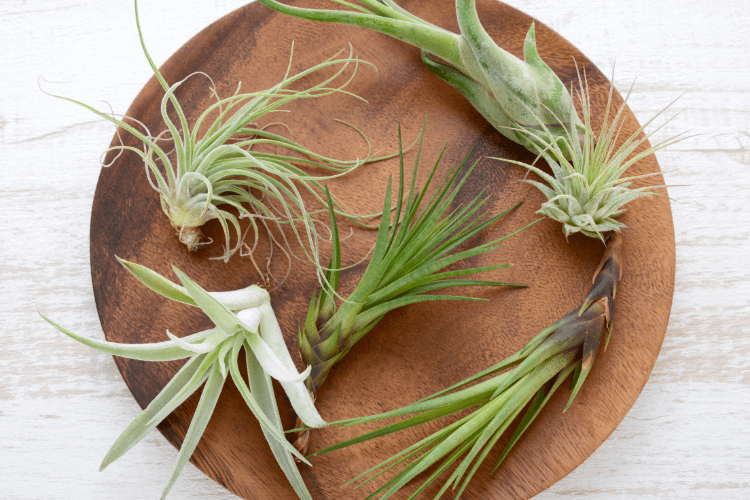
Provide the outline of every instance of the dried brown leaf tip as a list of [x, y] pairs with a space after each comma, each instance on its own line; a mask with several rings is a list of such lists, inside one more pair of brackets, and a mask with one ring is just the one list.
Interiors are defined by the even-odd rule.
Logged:
[[[301, 454], [305, 455], [307, 452], [309, 444], [309, 429], [304, 431], [298, 431], [295, 435], [295, 439], [293, 445]], [[295, 462], [301, 463], [301, 461], [295, 456]], [[300, 420], [298, 419], [298, 425], [302, 425]]]

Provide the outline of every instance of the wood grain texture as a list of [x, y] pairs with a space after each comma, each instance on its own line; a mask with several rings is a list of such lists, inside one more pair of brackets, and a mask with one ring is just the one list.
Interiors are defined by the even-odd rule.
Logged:
[[[368, 99], [368, 106], [351, 99], [323, 99], [290, 105], [284, 120], [298, 141], [329, 156], [352, 158], [356, 135], [333, 121], [338, 116], [363, 129], [376, 147], [395, 146], [395, 126], [400, 123], [407, 137], [416, 136], [426, 113], [428, 123], [422, 159], [429, 167], [445, 142], [449, 142], [441, 173], [475, 147], [471, 162], [488, 156], [533, 161], [533, 155], [500, 137], [460, 95], [421, 66], [416, 49], [375, 33], [285, 18], [255, 4], [228, 15], [193, 38], [162, 67], [166, 80], [175, 82], [198, 70], [211, 75], [221, 96], [229, 94], [241, 80], [247, 92], [273, 86], [286, 67], [288, 48], [295, 42], [294, 72], [309, 67], [351, 42], [360, 57], [375, 64], [380, 72], [356, 79], [349, 90]], [[324, 419], [333, 420], [383, 411], [411, 402], [458, 381], [516, 351], [541, 329], [580, 304], [601, 253], [601, 243], [579, 236], [565, 240], [557, 223], [546, 220], [511, 241], [499, 255], [482, 256], [472, 266], [511, 261], [518, 267], [494, 277], [530, 285], [527, 291], [475, 292], [491, 302], [448, 307], [441, 303], [413, 306], [391, 313], [332, 373], [317, 402]], [[673, 232], [668, 200], [663, 197], [635, 202], [622, 220], [635, 229], [627, 236], [624, 283], [618, 295], [617, 339], [602, 356], [573, 409], [562, 416], [565, 394], [556, 397], [499, 471], [490, 477], [490, 460], [467, 491], [466, 498], [528, 499], [578, 466], [612, 432], [635, 400], [648, 377], [661, 345], [671, 306], [674, 275]], [[228, 264], [206, 259], [221, 255], [218, 244], [192, 255], [183, 248], [163, 216], [136, 155], [124, 155], [101, 174], [92, 209], [91, 244], [92, 279], [103, 331], [111, 342], [151, 342], [162, 340], [166, 328], [182, 336], [211, 326], [201, 313], [151, 296], [112, 259], [114, 254], [169, 275], [173, 264], [210, 289], [236, 289], [258, 279], [249, 261], [235, 258]], [[260, 434], [259, 427], [231, 384], [227, 386], [193, 460], [208, 475], [243, 498], [294, 498]], [[302, 470], [313, 495], [319, 498], [354, 498], [361, 495], [339, 485], [438, 427], [433, 425], [315, 459], [313, 468]], [[490, 211], [497, 212], [523, 199], [526, 203], [506, 221], [482, 236], [485, 240], [512, 231], [535, 219], [533, 212], [545, 200], [537, 190], [516, 181], [525, 174], [524, 169], [484, 158], [457, 200], [467, 202], [487, 186], [493, 195]], [[538, 25], [537, 39], [542, 56], [567, 85], [576, 81], [574, 59], [588, 75], [594, 109], [602, 114], [609, 86], [607, 79], [581, 54], [547, 27]], [[368, 166], [331, 185], [345, 205], [361, 213], [373, 213], [380, 206], [388, 176], [397, 172], [396, 160]], [[310, 268], [298, 267], [272, 295], [289, 346], [317, 283]], [[501, 4], [479, 2], [479, 13], [491, 35], [504, 47], [520, 56], [524, 35], [533, 20], [516, 10]], [[139, 404], [144, 408], [175, 372], [181, 363], [156, 364], [117, 359], [117, 365]], [[156, 131], [163, 127], [159, 110], [163, 91], [152, 78], [126, 113]], [[204, 81], [193, 78], [176, 92], [189, 120], [195, 120], [211, 100]], [[452, 1], [438, 4], [404, 3], [404, 7], [436, 24], [457, 31]], [[169, 417], [159, 429], [176, 446], [183, 439], [197, 401], [197, 394]], [[345, 258], [355, 261], [365, 254], [374, 241], [374, 233], [358, 231], [344, 243]], [[350, 429], [314, 432], [311, 452], [362, 431]], [[659, 171], [654, 157], [633, 168], [634, 175]], [[361, 266], [343, 276], [344, 287], [352, 287], [365, 267]], [[219, 225], [208, 225], [207, 235], [220, 242]], [[628, 135], [639, 127], [631, 115], [624, 131]], [[658, 175], [647, 179], [652, 186], [664, 183]], [[126, 145], [138, 147], [137, 141], [125, 138]], [[418, 483], [404, 489], [404, 498]], [[420, 184], [429, 170], [422, 168]]]
[[[706, 134], [656, 154], [670, 189], [677, 248], [676, 284], [672, 313], [661, 353], [643, 392], [618, 428], [583, 464], [534, 500], [560, 500], [572, 497], [605, 500], [743, 500], [750, 497], [748, 458], [750, 428], [748, 378], [750, 371], [750, 278], [745, 257], [750, 250], [750, 191], [750, 88], [750, 39], [743, 28], [750, 22], [750, 11], [742, 0], [718, 0], [601, 2], [596, 0], [560, 0], [554, 3], [514, 0], [511, 4], [547, 24], [581, 50], [609, 76], [616, 59], [615, 85], [624, 94], [637, 76], [629, 105], [641, 122], [681, 94], [676, 108], [685, 110], [658, 135], [664, 137], [687, 130]], [[117, 436], [140, 411], [111, 358], [65, 338], [39, 319], [39, 310], [78, 333], [103, 339], [91, 287], [89, 249], [91, 202], [99, 173], [98, 156], [112, 138], [112, 127], [81, 109], [41, 93], [36, 81], [43, 75], [42, 89], [107, 109], [104, 99], [122, 114], [151, 75], [136, 37], [131, 3], [54, 0], [0, 2], [0, 151], [0, 189], [5, 225], [0, 237], [0, 304], [6, 307], [0, 322], [5, 347], [0, 352], [0, 480], [4, 498], [24, 500], [95, 498], [105, 500], [156, 498], [166, 482], [177, 451], [156, 432], [101, 474], [97, 465]], [[242, 0], [185, 0], [178, 2], [140, 2], [141, 20], [150, 52], [159, 66], [205, 25], [246, 3]], [[190, 500], [229, 500], [237, 497], [189, 464], [169, 497]]]

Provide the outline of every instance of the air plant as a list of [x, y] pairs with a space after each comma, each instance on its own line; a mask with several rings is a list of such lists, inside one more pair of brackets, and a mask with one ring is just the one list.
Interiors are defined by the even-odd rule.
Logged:
[[[593, 285], [581, 306], [543, 330], [518, 352], [493, 366], [446, 389], [408, 406], [377, 415], [352, 419], [330, 424], [349, 426], [399, 417], [410, 416], [403, 420], [319, 451], [315, 455], [328, 452], [472, 409], [470, 413], [425, 438], [355, 478], [347, 484], [363, 479], [364, 484], [401, 466], [396, 475], [368, 497], [386, 499], [429, 468], [435, 466], [422, 483], [408, 498], [416, 498], [449, 468], [463, 457], [434, 498], [440, 498], [450, 488], [456, 490], [454, 498], [458, 499], [491, 450], [519, 415], [523, 415], [497, 463], [497, 468], [563, 382], [572, 374], [573, 378], [571, 394], [566, 409], [570, 406], [589, 374], [603, 337], [605, 350], [612, 332], [617, 285], [621, 275], [621, 235], [613, 232], [601, 263], [594, 274]], [[492, 378], [472, 384], [486, 377]]]
[[409, 498], [415, 498], [448, 469], [461, 459], [435, 497], [439, 498], [451, 487], [458, 498], [498, 440], [506, 433], [515, 419], [524, 413], [497, 464], [496, 469], [562, 383], [572, 374], [573, 384], [567, 410], [587, 378], [603, 338], [605, 349], [612, 335], [616, 292], [622, 269], [621, 258], [622, 237], [619, 231], [627, 226], [614, 219], [624, 212], [624, 204], [640, 197], [657, 195], [653, 190], [661, 186], [631, 187], [634, 180], [654, 174], [622, 177], [629, 167], [658, 150], [685, 138], [681, 133], [654, 146], [646, 147], [647, 140], [657, 131], [645, 134], [644, 130], [657, 118], [650, 120], [622, 142], [620, 136], [624, 121], [625, 103], [613, 114], [611, 110], [614, 89], [610, 89], [600, 133], [596, 134], [593, 128], [589, 91], [584, 75], [579, 81], [581, 103], [585, 120], [582, 144], [574, 134], [548, 142], [545, 135], [518, 126], [515, 131], [528, 136], [538, 155], [550, 164], [552, 175], [537, 166], [511, 160], [503, 160], [523, 166], [541, 177], [547, 184], [529, 179], [523, 179], [541, 190], [548, 200], [538, 212], [562, 223], [565, 236], [578, 232], [606, 243], [605, 253], [594, 275], [592, 288], [580, 307], [543, 330], [518, 352], [493, 366], [451, 387], [403, 408], [372, 416], [357, 418], [335, 423], [347, 426], [411, 415], [409, 418], [317, 452], [323, 453], [472, 409], [469, 413], [354, 479], [350, 483], [362, 479], [364, 484], [403, 465], [392, 479], [367, 498], [388, 498], [419, 474], [434, 466], [434, 470]]
[[[329, 206], [333, 239], [333, 254], [320, 295], [313, 294], [305, 323], [299, 328], [298, 341], [302, 358], [311, 370], [305, 384], [315, 397], [333, 366], [390, 311], [403, 306], [420, 302], [443, 300], [483, 300], [478, 298], [460, 295], [439, 295], [425, 293], [451, 287], [478, 286], [520, 286], [508, 283], [463, 278], [482, 272], [507, 268], [513, 264], [502, 264], [473, 268], [443, 271], [447, 267], [466, 259], [502, 248], [501, 243], [512, 234], [460, 251], [454, 251], [514, 209], [515, 206], [487, 220], [481, 210], [490, 197], [483, 192], [461, 207], [450, 208], [460, 189], [477, 164], [472, 165], [461, 178], [458, 178], [469, 156], [456, 168], [452, 168], [422, 211], [418, 213], [443, 153], [438, 158], [421, 192], [414, 191], [421, 147], [421, 138], [408, 195], [404, 199], [404, 173], [403, 150], [400, 155], [400, 174], [395, 212], [391, 220], [386, 214], [391, 214], [391, 184], [389, 180], [379, 229], [372, 257], [356, 288], [340, 305], [336, 305], [341, 268], [341, 256], [337, 227], [330, 198]], [[304, 429], [296, 437], [295, 446], [304, 451], [308, 445], [309, 433]]]
[[[76, 103], [117, 125], [119, 129], [126, 131], [142, 142], [142, 149], [121, 144], [106, 151], [133, 151], [142, 158], [150, 184], [159, 193], [162, 210], [188, 249], [196, 250], [206, 244], [200, 226], [216, 218], [221, 225], [225, 240], [224, 261], [239, 250], [245, 241], [240, 219], [249, 218], [252, 231], [257, 235], [260, 226], [265, 226], [273, 245], [274, 237], [268, 226], [288, 226], [305, 253], [306, 260], [317, 266], [319, 237], [311, 215], [317, 212], [305, 206], [302, 195], [305, 191], [325, 206], [321, 181], [342, 175], [372, 159], [369, 152], [365, 159], [348, 161], [335, 160], [315, 153], [294, 141], [258, 127], [256, 121], [295, 100], [341, 94], [359, 97], [344, 90], [355, 75], [359, 64], [370, 64], [353, 57], [350, 49], [348, 57], [339, 57], [341, 52], [315, 66], [290, 76], [292, 58], [281, 82], [267, 90], [240, 94], [240, 84], [232, 96], [221, 99], [213, 86], [211, 90], [217, 101], [207, 107], [191, 127], [174, 93], [191, 76], [169, 85], [149, 55], [140, 26], [136, 1], [136, 22], [143, 51], [154, 74], [165, 92], [161, 102], [161, 114], [167, 130], [154, 137], [143, 124], [125, 116], [122, 120], [72, 99], [62, 98]], [[334, 68], [333, 74], [304, 90], [292, 90], [290, 86], [305, 77], [326, 69]], [[285, 148], [287, 154], [273, 154], [253, 150], [258, 144]], [[309, 174], [295, 164], [308, 165], [328, 171], [323, 177]], [[160, 142], [169, 139], [174, 146], [174, 160]], [[368, 217], [348, 214], [336, 203], [337, 212], [355, 220]], [[179, 119], [175, 124], [169, 115], [169, 103]], [[354, 69], [348, 79], [342, 76], [352, 64]], [[301, 233], [296, 226], [298, 222], [304, 227]], [[343, 78], [341, 85], [334, 84]]]
[[[509, 139], [533, 151], [538, 143], [555, 143], [559, 138], [575, 137], [583, 125], [576, 113], [572, 98], [565, 85], [540, 57], [536, 45], [534, 23], [530, 28], [525, 39], [523, 61], [498, 46], [483, 28], [476, 10], [475, 0], [456, 0], [456, 11], [460, 34], [456, 34], [422, 20], [399, 6], [392, 0], [330, 0], [352, 10], [328, 10], [293, 7], [276, 0], [258, 0], [263, 4], [279, 12], [304, 19], [352, 25], [371, 29], [411, 44], [421, 49], [423, 63], [434, 73], [460, 91], [471, 103], [498, 131]], [[557, 117], [563, 117], [568, 121], [562, 121]]]
[[538, 166], [513, 160], [502, 160], [521, 166], [538, 175], [544, 182], [527, 179], [523, 181], [537, 187], [547, 198], [538, 213], [560, 222], [566, 237], [577, 232], [603, 241], [609, 231], [619, 231], [628, 226], [614, 219], [625, 212], [624, 204], [642, 197], [659, 195], [653, 190], [665, 186], [632, 187], [633, 181], [656, 174], [651, 174], [623, 177], [626, 171], [637, 162], [672, 144], [686, 138], [683, 134], [678, 134], [653, 146], [643, 147], [660, 126], [646, 135], [645, 130], [668, 106], [620, 143], [620, 133], [624, 124], [626, 106], [630, 91], [617, 112], [612, 112], [614, 86], [611, 85], [599, 135], [594, 132], [588, 83], [579, 73], [579, 97], [584, 118], [583, 141], [579, 143], [578, 136], [569, 135], [550, 142], [546, 138], [548, 134], [537, 134], [529, 129], [515, 128], [517, 132], [528, 136], [540, 158], [545, 159], [551, 170], [551, 175]]
[[[173, 269], [183, 286], [176, 284], [147, 268], [131, 262], [119, 260], [125, 267], [148, 288], [167, 298], [200, 308], [215, 324], [214, 328], [180, 338], [167, 331], [168, 341], [149, 344], [120, 344], [82, 337], [61, 327], [45, 317], [46, 321], [71, 338], [105, 353], [130, 359], [153, 361], [188, 360], [147, 407], [116, 440], [101, 464], [100, 471], [124, 454], [141, 440], [175, 409], [203, 385], [203, 392], [180, 450], [173, 472], [161, 498], [165, 498], [195, 449], [212, 415], [226, 379], [229, 374], [247, 405], [260, 423], [265, 437], [277, 461], [300, 499], [311, 500], [293, 457], [309, 465], [307, 461], [285, 438], [271, 380], [278, 379], [300, 420], [313, 427], [326, 425], [318, 413], [303, 381], [311, 371], [298, 372], [287, 349], [267, 291], [255, 285], [232, 292], [207, 292], [178, 269]], [[244, 381], [237, 362], [243, 348], [247, 365], [248, 384]]]

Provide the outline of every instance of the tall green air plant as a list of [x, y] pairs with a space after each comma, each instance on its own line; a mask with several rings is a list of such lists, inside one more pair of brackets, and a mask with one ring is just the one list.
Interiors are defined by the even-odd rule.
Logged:
[[420, 19], [399, 6], [392, 0], [330, 0], [352, 10], [328, 10], [294, 7], [275, 0], [258, 0], [278, 12], [305, 19], [365, 27], [393, 37], [422, 49], [422, 61], [431, 71], [461, 92], [471, 103], [498, 131], [509, 139], [533, 151], [536, 144], [555, 142], [559, 139], [577, 135], [583, 124], [575, 111], [573, 101], [565, 85], [540, 57], [536, 45], [534, 24], [529, 28], [524, 45], [524, 61], [499, 47], [484, 29], [477, 14], [475, 0], [456, 0], [456, 10], [460, 34], [453, 33]]
[[[119, 344], [82, 337], [44, 318], [57, 329], [75, 340], [105, 353], [130, 359], [153, 361], [188, 360], [144, 410], [117, 439], [103, 460], [101, 471], [124, 454], [141, 440], [175, 409], [203, 385], [203, 392], [182, 445], [170, 479], [160, 498], [165, 498], [195, 449], [212, 415], [228, 374], [260, 424], [265, 437], [276, 459], [298, 496], [304, 500], [312, 499], [302, 479], [294, 459], [310, 464], [286, 439], [274, 393], [271, 378], [278, 380], [301, 421], [315, 428], [326, 425], [318, 413], [304, 382], [310, 372], [310, 368], [299, 374], [286, 346], [267, 291], [255, 285], [232, 292], [207, 292], [178, 269], [173, 269], [183, 286], [176, 284], [143, 266], [120, 259], [126, 269], [151, 290], [169, 299], [200, 308], [215, 324], [214, 328], [180, 338], [167, 331], [168, 341], [150, 344]], [[244, 381], [237, 361], [243, 348], [246, 357], [248, 384]]]
[[388, 499], [418, 475], [425, 473], [424, 481], [408, 498], [415, 499], [451, 467], [458, 463], [434, 498], [439, 499], [450, 489], [455, 490], [454, 499], [460, 498], [468, 484], [497, 442], [510, 428], [517, 417], [522, 416], [494, 469], [498, 467], [564, 381], [572, 374], [572, 387], [567, 409], [572, 403], [590, 372], [603, 338], [605, 350], [612, 332], [617, 286], [622, 271], [621, 254], [622, 236], [613, 232], [601, 262], [594, 274], [593, 285], [581, 306], [543, 330], [518, 352], [493, 366], [446, 389], [405, 407], [377, 415], [352, 419], [330, 424], [349, 426], [401, 417], [407, 418], [312, 454], [317, 455], [386, 435], [452, 415], [461, 415], [458, 419], [353, 479], [348, 484], [361, 480], [360, 486], [388, 473], [397, 471], [391, 479], [366, 498]]
[[[317, 296], [313, 294], [306, 319], [298, 334], [298, 341], [302, 359], [312, 369], [306, 381], [308, 388], [315, 397], [331, 370], [388, 312], [404, 306], [422, 302], [444, 300], [482, 300], [477, 298], [458, 294], [447, 295], [428, 293], [454, 287], [479, 286], [520, 286], [509, 283], [467, 278], [476, 274], [511, 267], [509, 263], [462, 269], [448, 268], [470, 258], [500, 249], [503, 241], [521, 230], [485, 243], [472, 245], [471, 240], [516, 208], [512, 207], [492, 217], [487, 217], [484, 207], [490, 197], [483, 191], [464, 205], [454, 206], [457, 195], [478, 162], [462, 173], [471, 152], [460, 165], [449, 170], [432, 197], [425, 200], [425, 193], [434, 177], [442, 156], [442, 152], [436, 161], [424, 186], [418, 191], [415, 183], [421, 150], [421, 137], [411, 182], [405, 197], [403, 149], [400, 155], [400, 171], [396, 207], [392, 220], [387, 214], [391, 213], [391, 183], [389, 179], [380, 226], [370, 262], [354, 290], [345, 300], [337, 305], [338, 290], [341, 274], [341, 256], [337, 228], [331, 204], [329, 204], [334, 247], [323, 288]], [[309, 433], [301, 430], [295, 438], [295, 444], [301, 451], [307, 450]], [[470, 245], [461, 251], [462, 245]]]
[[[343, 175], [372, 159], [369, 152], [364, 160], [341, 161], [319, 155], [291, 140], [257, 127], [255, 122], [269, 113], [283, 111], [282, 107], [294, 100], [342, 94], [358, 97], [344, 90], [355, 75], [359, 64], [370, 64], [353, 57], [351, 47], [348, 57], [339, 57], [341, 52], [311, 68], [290, 76], [292, 58], [281, 82], [267, 90], [240, 94], [240, 84], [233, 96], [221, 99], [212, 86], [211, 92], [218, 98], [190, 125], [175, 95], [176, 90], [192, 75], [169, 86], [147, 51], [139, 21], [136, 0], [136, 23], [143, 51], [154, 74], [166, 93], [161, 102], [161, 114], [167, 130], [154, 137], [142, 123], [126, 117], [121, 120], [72, 99], [62, 98], [80, 105], [115, 124], [132, 135], [142, 142], [142, 149], [121, 144], [106, 151], [133, 151], [142, 158], [150, 184], [159, 194], [162, 210], [188, 249], [195, 250], [206, 244], [200, 227], [209, 220], [217, 219], [221, 225], [225, 239], [224, 261], [241, 249], [244, 239], [240, 219], [248, 218], [253, 233], [257, 236], [260, 226], [289, 227], [308, 261], [316, 265], [321, 276], [323, 272], [318, 264], [319, 235], [312, 217], [317, 211], [306, 208], [302, 195], [305, 191], [325, 206], [321, 181]], [[304, 90], [294, 90], [289, 87], [300, 79], [331, 67], [333, 74]], [[252, 150], [257, 145], [270, 145], [284, 148], [288, 154], [273, 154]], [[294, 164], [313, 166], [333, 173], [321, 176], [309, 174]], [[168, 139], [174, 144], [174, 162], [159, 142]], [[348, 213], [335, 203], [337, 213], [347, 216], [355, 222], [371, 215], [357, 216]], [[175, 124], [169, 115], [169, 103], [179, 119]], [[350, 66], [354, 68], [347, 79], [345, 73]], [[298, 231], [297, 222], [302, 225], [304, 231]], [[269, 229], [269, 236], [273, 245], [274, 237]], [[343, 78], [341, 85], [333, 84]], [[137, 129], [139, 123], [145, 131]], [[293, 156], [297, 152], [305, 157]]]

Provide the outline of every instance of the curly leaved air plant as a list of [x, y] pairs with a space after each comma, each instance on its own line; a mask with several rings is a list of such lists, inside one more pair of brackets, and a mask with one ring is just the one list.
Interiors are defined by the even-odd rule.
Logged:
[[[550, 143], [569, 136], [577, 136], [584, 126], [576, 113], [573, 100], [565, 85], [540, 57], [536, 47], [535, 28], [533, 22], [525, 39], [523, 61], [498, 46], [484, 29], [477, 14], [475, 0], [456, 0], [456, 10], [460, 34], [456, 34], [422, 20], [399, 6], [392, 0], [330, 0], [353, 10], [327, 10], [293, 7], [275, 0], [258, 0], [263, 4], [279, 12], [304, 19], [365, 27], [393, 37], [422, 49], [422, 60], [431, 71], [461, 92], [471, 103], [498, 131], [509, 139], [533, 151], [539, 143]], [[566, 122], [557, 117], [571, 117]], [[534, 134], [522, 133], [526, 129]]]
[[[115, 124], [131, 134], [143, 143], [142, 149], [121, 144], [107, 150], [133, 151], [142, 158], [150, 184], [159, 194], [162, 209], [184, 244], [192, 251], [206, 244], [200, 228], [209, 220], [217, 219], [222, 227], [225, 239], [224, 261], [241, 248], [245, 240], [239, 219], [248, 218], [253, 232], [258, 235], [259, 224], [266, 227], [272, 244], [276, 241], [268, 226], [289, 227], [305, 254], [305, 259], [317, 267], [319, 277], [324, 273], [318, 264], [319, 238], [312, 215], [326, 209], [310, 210], [305, 207], [302, 195], [305, 191], [325, 207], [321, 181], [343, 175], [365, 163], [391, 157], [371, 158], [371, 149], [364, 160], [341, 161], [320, 155], [291, 140], [258, 127], [254, 122], [269, 113], [283, 111], [282, 106], [294, 100], [338, 94], [345, 94], [363, 100], [344, 89], [356, 75], [359, 64], [371, 64], [353, 57], [351, 46], [348, 57], [339, 57], [341, 52], [311, 68], [290, 76], [292, 59], [281, 82], [267, 90], [240, 94], [240, 86], [232, 97], [221, 99], [212, 86], [211, 91], [218, 99], [204, 111], [191, 127], [174, 93], [189, 78], [198, 72], [170, 86], [160, 72], [147, 51], [141, 30], [136, 1], [136, 22], [143, 51], [165, 94], [161, 102], [161, 114], [167, 129], [154, 137], [143, 124], [126, 116], [121, 120], [72, 99], [62, 98], [80, 105]], [[333, 74], [304, 90], [291, 90], [290, 85], [325, 68], [332, 68]], [[288, 154], [275, 154], [251, 150], [255, 146], [263, 144], [284, 148]], [[335, 203], [336, 212], [361, 225], [361, 220], [378, 215], [357, 215], [348, 213]], [[308, 165], [332, 173], [322, 176], [310, 175], [294, 164]], [[174, 145], [175, 162], [159, 143], [169, 138]], [[178, 125], [168, 115], [169, 102], [178, 116]], [[369, 149], [369, 142], [362, 132], [349, 125], [365, 139]], [[294, 254], [286, 241], [287, 256]], [[353, 70], [347, 79], [345, 73], [351, 66]], [[144, 132], [127, 122], [142, 126]], [[304, 231], [297, 230], [297, 222], [303, 226]], [[201, 128], [206, 130], [199, 139]], [[333, 84], [343, 78], [341, 85]]]
[[[617, 287], [622, 271], [621, 254], [622, 236], [613, 232], [601, 262], [594, 275], [593, 285], [581, 306], [542, 331], [518, 352], [493, 366], [444, 390], [406, 407], [377, 415], [336, 422], [329, 424], [348, 426], [412, 415], [408, 418], [317, 452], [312, 455], [329, 452], [451, 415], [456, 415], [472, 408], [471, 412], [355, 478], [349, 484], [369, 476], [360, 486], [400, 466], [404, 466], [394, 477], [366, 498], [388, 498], [431, 466], [435, 468], [408, 498], [416, 498], [460, 458], [464, 457], [434, 498], [440, 498], [449, 488], [458, 489], [454, 498], [458, 499], [490, 451], [519, 415], [527, 408], [497, 463], [497, 468], [563, 382], [572, 374], [574, 383], [566, 409], [570, 406], [589, 374], [603, 337], [605, 350], [611, 336]], [[466, 386], [489, 376], [493, 377], [470, 386]]]
[[[183, 286], [178, 285], [143, 266], [120, 259], [125, 267], [148, 288], [167, 298], [200, 308], [215, 324], [214, 328], [180, 338], [167, 331], [170, 341], [148, 344], [119, 344], [82, 337], [65, 329], [43, 316], [46, 321], [71, 338], [105, 353], [130, 359], [153, 361], [189, 359], [147, 407], [116, 440], [101, 464], [100, 471], [124, 454], [141, 440], [175, 409], [203, 385], [202, 395], [182, 445], [171, 477], [160, 498], [165, 498], [195, 449], [211, 417], [228, 374], [250, 409], [259, 421], [265, 437], [277, 461], [300, 499], [311, 500], [294, 459], [310, 463], [286, 440], [274, 393], [271, 378], [278, 380], [300, 419], [312, 428], [327, 425], [317, 411], [304, 382], [311, 371], [298, 372], [287, 349], [267, 291], [255, 285], [232, 292], [207, 292], [175, 267], [174, 270]], [[246, 356], [248, 383], [244, 381], [237, 362], [243, 347]]]
[[624, 205], [638, 198], [658, 195], [654, 190], [665, 186], [646, 186], [638, 188], [631, 187], [635, 180], [655, 175], [659, 173], [623, 177], [626, 171], [637, 162], [672, 144], [688, 138], [684, 133], [673, 136], [655, 145], [644, 148], [644, 144], [670, 120], [646, 134], [645, 129], [674, 103], [668, 105], [622, 142], [618, 141], [624, 123], [626, 107], [632, 86], [619, 110], [612, 114], [614, 86], [610, 86], [608, 98], [599, 135], [593, 129], [589, 89], [585, 74], [581, 77], [579, 72], [579, 97], [584, 118], [583, 142], [579, 141], [577, 136], [561, 137], [554, 141], [546, 141], [547, 134], [537, 134], [527, 128], [515, 127], [518, 133], [528, 135], [535, 148], [539, 158], [543, 158], [551, 168], [552, 175], [535, 165], [512, 160], [496, 158], [500, 160], [519, 165], [538, 175], [545, 183], [529, 179], [523, 181], [538, 188], [548, 199], [537, 213], [544, 215], [561, 223], [566, 237], [577, 232], [604, 241], [606, 234], [611, 231], [617, 232], [628, 226], [614, 219], [625, 212]]

